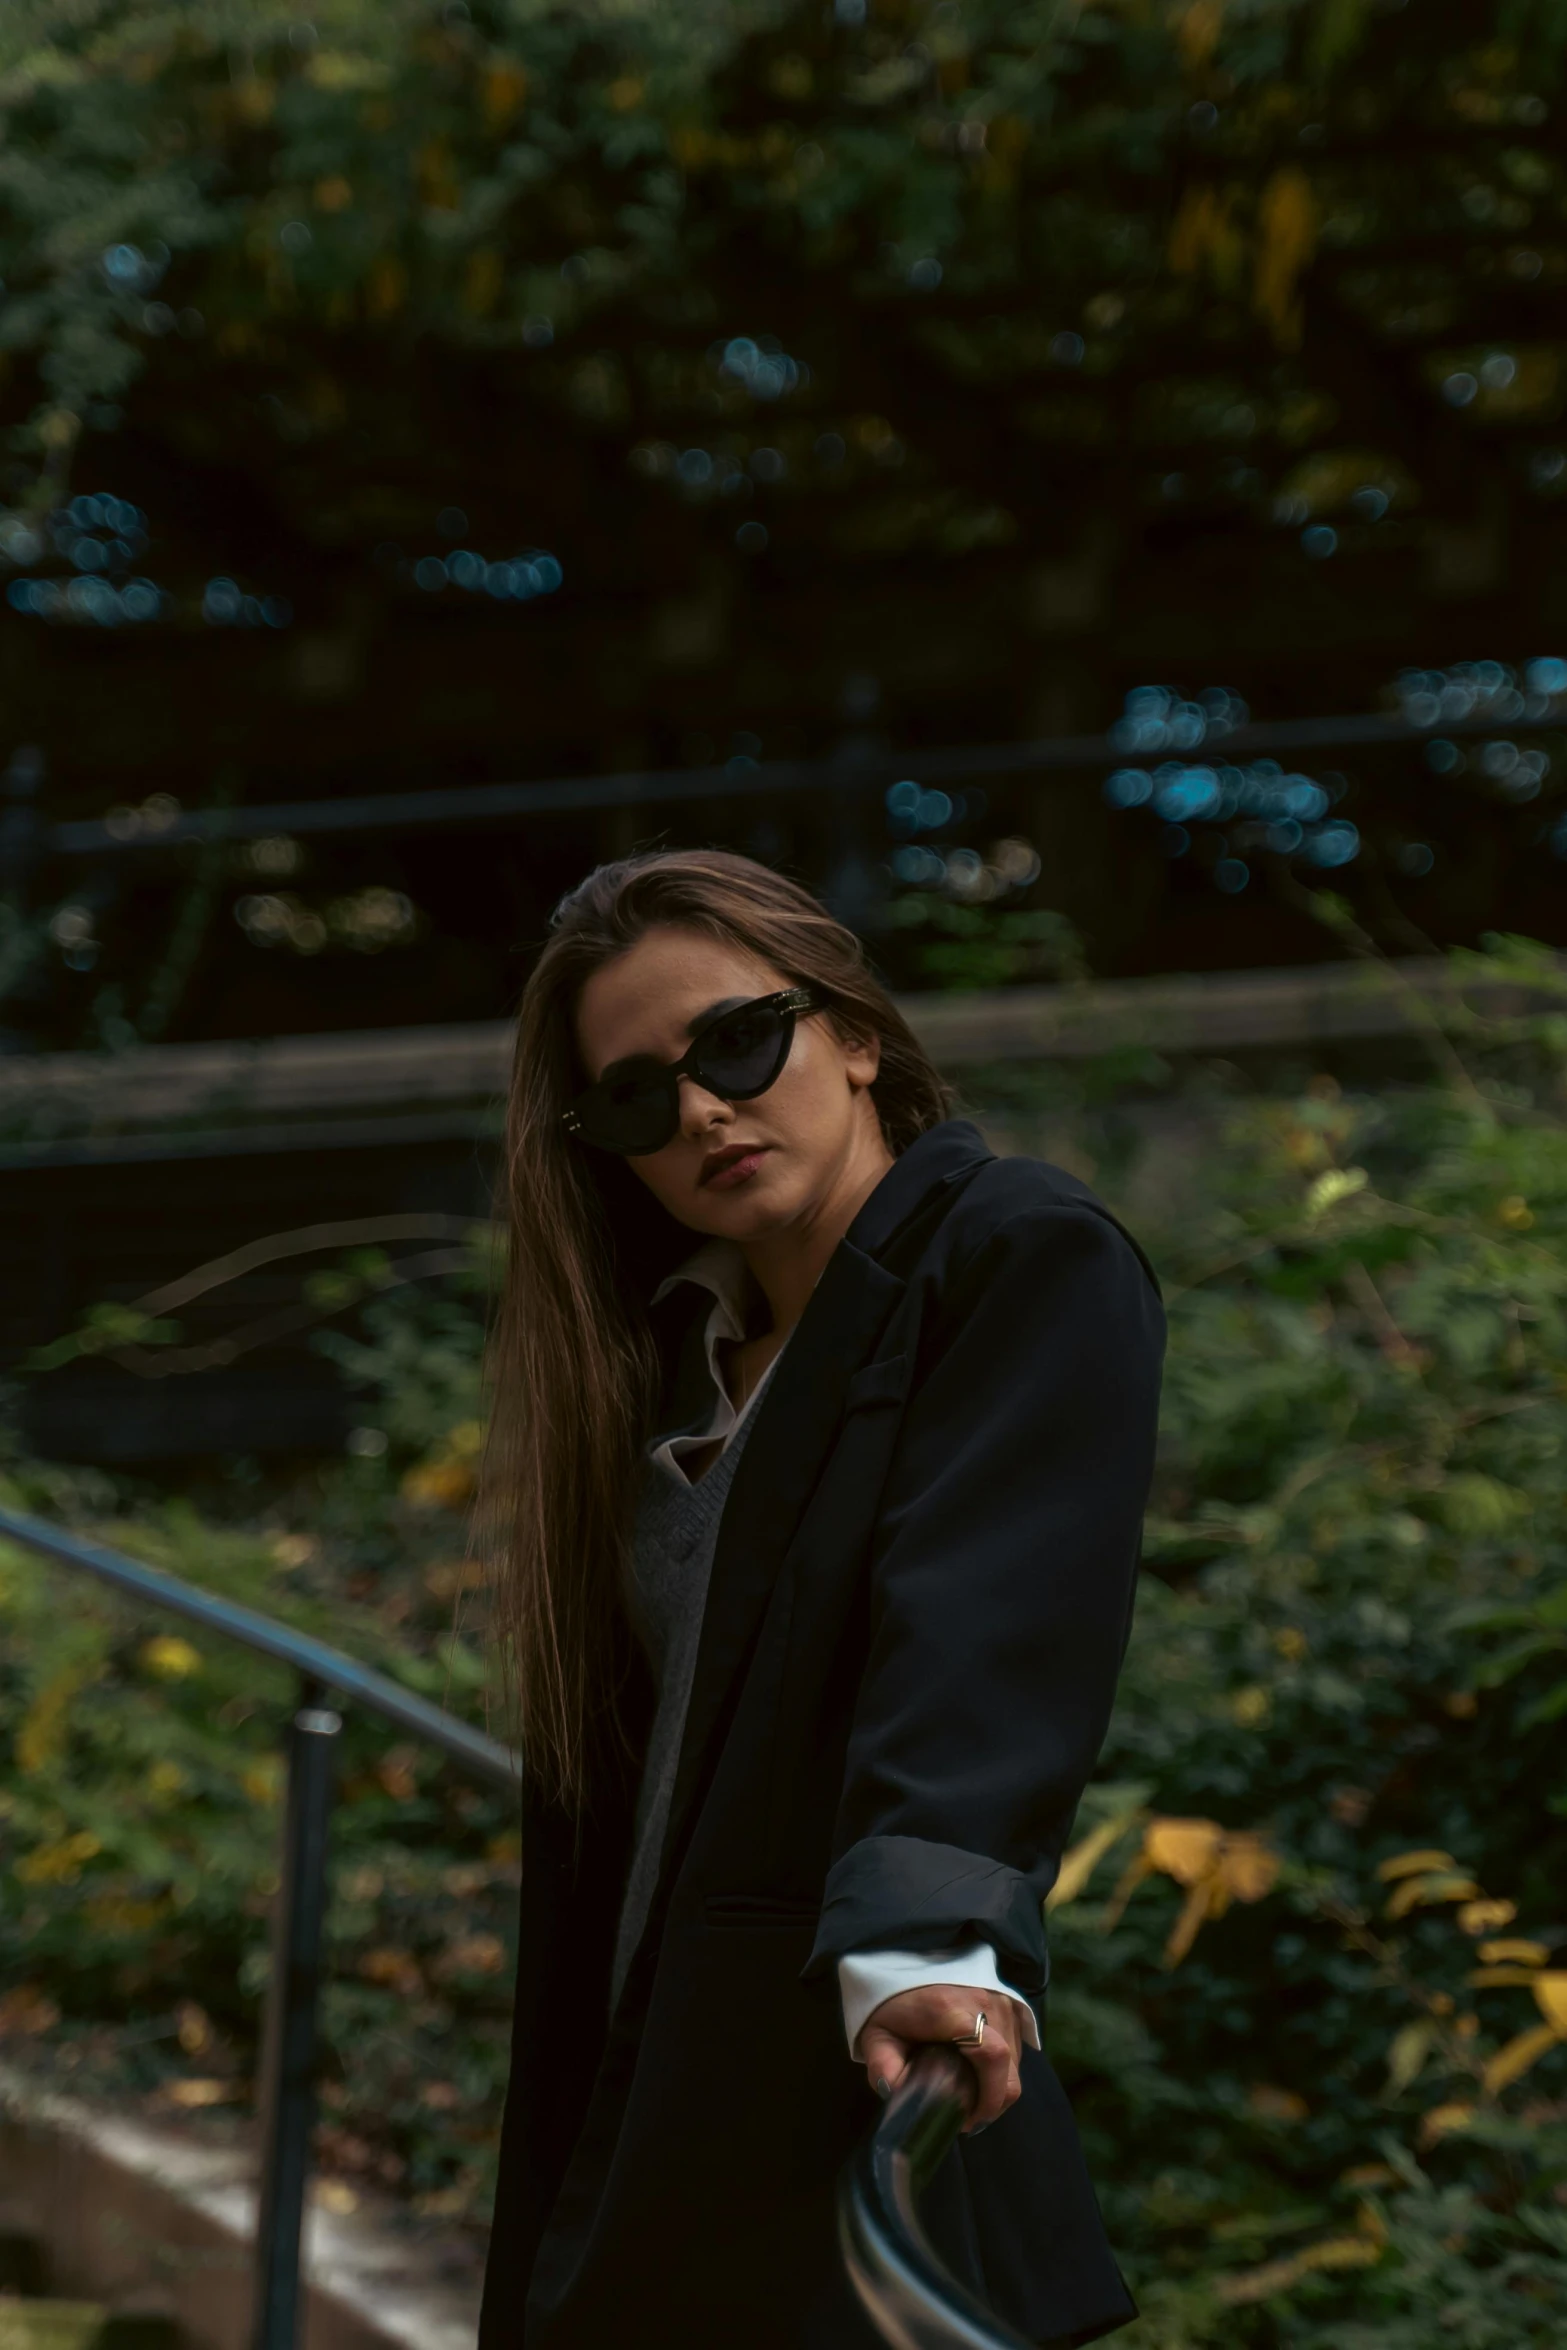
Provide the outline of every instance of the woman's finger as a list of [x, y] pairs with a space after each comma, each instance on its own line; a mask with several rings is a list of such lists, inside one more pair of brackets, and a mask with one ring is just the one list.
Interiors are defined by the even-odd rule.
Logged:
[[909, 2045], [897, 2035], [872, 2021], [865, 2026], [860, 2037], [860, 2052], [872, 2090], [880, 2096], [889, 2096], [902, 2082], [909, 2060]]
[[975, 2075], [977, 2087], [976, 2102], [966, 2129], [971, 2133], [997, 2119], [1018, 2094], [1020, 2085], [1015, 2054], [1004, 2031], [987, 2028], [984, 2040], [978, 2048], [965, 2048], [961, 2051]]

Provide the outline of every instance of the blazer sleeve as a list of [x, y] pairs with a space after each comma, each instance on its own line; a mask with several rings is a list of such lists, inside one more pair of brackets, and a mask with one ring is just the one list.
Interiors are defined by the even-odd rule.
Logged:
[[1164, 1325], [1156, 1288], [1141, 1258], [1115, 1222], [1097, 1208], [1067, 1201], [1026, 1207], [997, 1226], [949, 1280], [931, 1331], [932, 1359], [918, 1373], [882, 1499], [872, 1557], [869, 1659], [855, 1710], [823, 1911], [807, 1975], [827, 1973], [846, 1952], [875, 1948], [928, 1949], [985, 1940], [995, 1949], [1003, 1977], [1026, 1995], [1042, 1990], [1048, 1974], [1042, 1912], [1079, 1799], [1105, 1735], [1130, 1624], [1143, 1513], [1152, 1467]]

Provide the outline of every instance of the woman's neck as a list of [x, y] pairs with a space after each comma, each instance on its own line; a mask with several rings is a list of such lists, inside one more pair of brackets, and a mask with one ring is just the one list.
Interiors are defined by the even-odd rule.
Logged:
[[782, 1342], [798, 1322], [826, 1264], [861, 1208], [894, 1162], [878, 1122], [873, 1122], [821, 1195], [802, 1218], [741, 1243], [748, 1266], [766, 1298], [771, 1320], [769, 1335]]

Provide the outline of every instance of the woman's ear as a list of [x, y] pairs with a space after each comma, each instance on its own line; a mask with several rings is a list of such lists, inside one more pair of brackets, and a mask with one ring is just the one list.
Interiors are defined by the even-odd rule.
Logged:
[[844, 1059], [845, 1072], [852, 1086], [858, 1089], [868, 1089], [874, 1084], [879, 1073], [881, 1057], [881, 1039], [873, 1030], [862, 1033], [838, 1029], [838, 1039]]

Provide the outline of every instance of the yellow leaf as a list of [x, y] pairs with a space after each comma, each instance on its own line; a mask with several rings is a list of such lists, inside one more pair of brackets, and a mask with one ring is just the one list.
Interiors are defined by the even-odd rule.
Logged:
[[1567, 2037], [1567, 1971], [1558, 1970], [1536, 1975], [1532, 1986], [1537, 2003], [1552, 2028]]
[[1243, 1902], [1250, 1903], [1263, 1898], [1277, 1882], [1281, 1865], [1277, 1853], [1256, 1833], [1242, 1832], [1226, 1837], [1219, 1858], [1219, 1868], [1227, 1891]]
[[212, 2043], [213, 2031], [210, 2019], [202, 2008], [193, 2001], [187, 2000], [181, 2002], [177, 2011], [177, 2035], [180, 2047], [187, 2055], [199, 2055]]
[[144, 1668], [158, 1678], [172, 1681], [188, 1677], [201, 1670], [202, 1658], [191, 1643], [175, 1635], [161, 1635], [146, 1641], [140, 1653]]
[[1458, 2102], [1451, 2102], [1432, 2109], [1424, 2116], [1421, 2127], [1422, 2141], [1428, 2145], [1444, 2135], [1463, 2131], [1472, 2119], [1475, 2111], [1473, 2104]]
[[1389, 1882], [1414, 1874], [1440, 1869], [1449, 1869], [1455, 1866], [1452, 1856], [1444, 1851], [1423, 1849], [1396, 1856], [1380, 1864], [1376, 1872], [1380, 1881]]
[[367, 308], [371, 319], [384, 320], [396, 314], [403, 306], [407, 293], [407, 275], [401, 263], [391, 253], [383, 253], [377, 257], [370, 271], [366, 291]]
[[1517, 1914], [1516, 1904], [1506, 1899], [1482, 1898], [1468, 1902], [1460, 1911], [1458, 1922], [1466, 1933], [1476, 1935], [1511, 1923]]
[[23, 1984], [0, 1996], [0, 2038], [13, 2034], [39, 2037], [53, 2029], [60, 2019], [60, 2009], [36, 1984]]
[[1554, 2025], [1547, 2023], [1520, 2034], [1503, 2046], [1484, 2068], [1483, 2083], [1488, 2093], [1495, 2095], [1515, 2081], [1561, 2037]]
[[437, 210], [454, 210], [458, 208], [460, 195], [449, 148], [445, 138], [437, 137], [427, 141], [418, 149], [415, 159], [421, 199], [426, 206]]
[[1288, 2288], [1315, 2271], [1358, 2268], [1373, 2265], [1381, 2258], [1382, 2246], [1364, 2235], [1325, 2239], [1289, 2257], [1218, 2280], [1215, 2289], [1218, 2300], [1231, 2306], [1259, 2301]]
[[281, 1759], [276, 1757], [265, 1757], [246, 1767], [241, 1776], [241, 1786], [248, 1800], [260, 1806], [268, 1806], [278, 1801], [282, 1792], [283, 1770]]
[[1167, 1969], [1176, 1967], [1189, 1951], [1203, 1922], [1212, 1914], [1215, 1897], [1222, 1894], [1222, 1888], [1215, 1878], [1202, 1878], [1191, 1885], [1162, 1954], [1162, 1963]]
[[1487, 1965], [1515, 1962], [1527, 1966], [1545, 1965], [1551, 1955], [1548, 1946], [1532, 1939], [1512, 1938], [1482, 1942], [1477, 1955]]
[[494, 247], [480, 246], [470, 255], [464, 277], [463, 296], [464, 305], [471, 314], [483, 316], [493, 309], [505, 282], [504, 256]]
[[317, 182], [314, 191], [314, 201], [318, 209], [330, 213], [336, 213], [349, 207], [353, 200], [353, 190], [348, 180], [340, 175], [332, 175]]
[[1514, 1987], [1532, 1987], [1537, 1977], [1526, 1967], [1499, 1965], [1477, 1968], [1466, 1977], [1466, 1985], [1470, 1988]]
[[77, 1662], [66, 1665], [40, 1688], [16, 1732], [16, 1759], [21, 1770], [29, 1775], [44, 1770], [64, 1752], [69, 1733], [72, 1706], [78, 1694], [96, 1674], [98, 1668]]
[[456, 1940], [441, 1953], [432, 1970], [440, 1980], [463, 1973], [482, 1974], [500, 1972], [505, 1962], [505, 1945], [494, 1933], [478, 1933]]
[[475, 1479], [472, 1464], [465, 1460], [439, 1457], [416, 1465], [405, 1474], [401, 1482], [402, 1495], [417, 1506], [460, 1508], [474, 1492]]
[[1274, 173], [1262, 192], [1258, 212], [1258, 238], [1254, 283], [1254, 305], [1273, 327], [1275, 341], [1283, 348], [1298, 347], [1304, 322], [1298, 284], [1315, 251], [1319, 208], [1310, 180], [1298, 165], [1285, 165]]
[[1357, 2233], [1370, 2238], [1380, 2245], [1385, 2245], [1389, 2239], [1390, 2231], [1385, 2217], [1379, 2207], [1368, 2200], [1362, 2200], [1357, 2207], [1356, 2226]]
[[164, 2101], [183, 2109], [201, 2109], [232, 2101], [241, 2094], [238, 2085], [230, 2081], [208, 2078], [177, 2079], [166, 2084], [160, 2094]]
[[319, 2207], [334, 2215], [347, 2215], [359, 2209], [359, 2197], [355, 2190], [342, 2180], [328, 2178], [317, 2180], [312, 2186], [311, 2199]]
[[1362, 1166], [1348, 1169], [1330, 1168], [1317, 1177], [1309, 1189], [1303, 1206], [1307, 1221], [1317, 1221], [1334, 1206], [1365, 1188], [1369, 1180], [1367, 1171]]
[[100, 1841], [91, 1831], [79, 1831], [51, 1845], [40, 1846], [15, 1861], [15, 1874], [21, 1882], [31, 1884], [74, 1884], [79, 1877], [83, 1863], [97, 1856], [101, 1849]]
[[1271, 2084], [1255, 2083], [1247, 2090], [1247, 2108], [1260, 2119], [1284, 2123], [1294, 2123], [1307, 2118], [1310, 2110], [1306, 2101], [1295, 2092]]
[[363, 1978], [382, 1985], [405, 1997], [415, 1996], [423, 1990], [423, 1977], [417, 1962], [409, 1952], [391, 1947], [382, 1947], [366, 1953], [360, 1960], [358, 1971]]
[[1104, 1821], [1064, 1855], [1055, 1884], [1046, 1899], [1046, 1910], [1066, 1906], [1080, 1896], [1101, 1859], [1135, 1824], [1139, 1815], [1132, 1811]]
[[1443, 1874], [1407, 1879], [1399, 1886], [1387, 1904], [1385, 1914], [1391, 1921], [1400, 1918], [1417, 1906], [1472, 1899], [1479, 1890], [1472, 1879]]
[[1234, 201], [1233, 192], [1220, 192], [1208, 182], [1188, 188], [1176, 213], [1168, 239], [1169, 265], [1177, 275], [1194, 276], [1205, 269], [1222, 288], [1228, 289], [1238, 277], [1244, 250], [1233, 219]]
[[499, 62], [491, 66], [485, 77], [483, 88], [483, 103], [487, 124], [492, 131], [503, 127], [516, 113], [526, 97], [528, 77], [524, 69], [515, 64]]
[[1418, 2076], [1424, 2065], [1433, 2041], [1434, 2029], [1428, 2020], [1418, 2020], [1405, 2025], [1395, 2035], [1388, 2052], [1388, 2093], [1393, 2096], [1408, 2088]]
[[418, 1793], [417, 1765], [419, 1758], [418, 1749], [407, 1745], [398, 1745], [388, 1749], [375, 1767], [375, 1776], [385, 1792], [396, 1801], [411, 1801]]
[[232, 101], [236, 114], [253, 127], [260, 127], [270, 121], [275, 101], [275, 86], [269, 81], [253, 74], [236, 82], [232, 91]]
[[1307, 2248], [1298, 2256], [1305, 2270], [1339, 2270], [1374, 2265], [1381, 2255], [1381, 2244], [1363, 2235], [1327, 2239]]
[[1104, 1915], [1098, 1920], [1106, 1933], [1121, 1921], [1121, 1914], [1143, 1880], [1154, 1874], [1141, 1851], [1131, 1858], [1116, 1879], [1116, 1888], [1104, 1905]]
[[462, 1594], [484, 1588], [489, 1578], [482, 1560], [471, 1558], [436, 1562], [427, 1568], [423, 1576], [424, 1588], [434, 1597], [443, 1601], [456, 1599]]
[[1183, 59], [1188, 68], [1201, 67], [1213, 53], [1222, 29], [1225, 0], [1192, 0], [1178, 21], [1177, 36]]
[[1193, 1885], [1210, 1875], [1224, 1834], [1215, 1821], [1169, 1817], [1152, 1820], [1144, 1836], [1143, 1854], [1150, 1867], [1186, 1885]]

